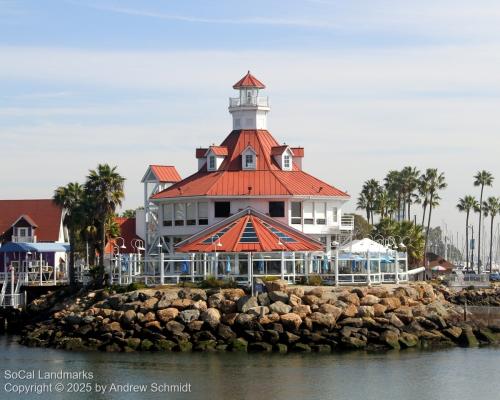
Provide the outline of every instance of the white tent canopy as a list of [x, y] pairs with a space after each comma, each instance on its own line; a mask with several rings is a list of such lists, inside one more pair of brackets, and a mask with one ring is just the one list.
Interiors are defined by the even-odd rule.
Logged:
[[389, 249], [381, 244], [372, 240], [368, 238], [365, 238], [360, 240], [355, 240], [342, 247], [340, 250], [344, 252], [359, 253], [364, 253], [368, 252], [373, 253], [385, 253], [389, 251]]

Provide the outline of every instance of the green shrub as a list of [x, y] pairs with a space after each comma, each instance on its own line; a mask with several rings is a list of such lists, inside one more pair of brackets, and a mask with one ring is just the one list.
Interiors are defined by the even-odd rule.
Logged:
[[236, 288], [237, 284], [235, 280], [229, 279], [217, 279], [216, 277], [210, 276], [209, 277], [201, 282], [199, 286], [202, 288]]
[[279, 279], [281, 279], [281, 277], [279, 276], [265, 276], [261, 278], [263, 280], [261, 281], [268, 282], [275, 281]]
[[319, 286], [323, 285], [323, 279], [318, 275], [309, 275], [308, 280], [308, 284], [312, 286]]

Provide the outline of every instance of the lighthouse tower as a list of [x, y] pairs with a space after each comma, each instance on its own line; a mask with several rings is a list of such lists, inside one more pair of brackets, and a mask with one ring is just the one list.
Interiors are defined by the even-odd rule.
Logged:
[[259, 90], [265, 88], [265, 85], [256, 78], [249, 71], [244, 77], [233, 86], [234, 89], [239, 91], [239, 97], [229, 98], [229, 111], [232, 115], [233, 119], [233, 130], [244, 130], [259, 129], [263, 130], [267, 129], [267, 114], [270, 110], [268, 97], [259, 96]]

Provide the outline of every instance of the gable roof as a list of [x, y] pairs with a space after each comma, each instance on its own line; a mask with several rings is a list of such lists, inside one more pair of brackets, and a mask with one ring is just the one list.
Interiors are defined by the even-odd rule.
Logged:
[[273, 146], [271, 150], [271, 154], [274, 156], [281, 155], [288, 149], [289, 149], [293, 156], [293, 153], [289, 147], [288, 145], [282, 145], [280, 146]]
[[214, 252], [215, 247], [218, 252], [262, 252], [285, 251], [323, 251], [323, 244], [296, 230], [248, 207], [236, 214], [198, 233], [178, 244], [176, 248], [177, 252]]
[[0, 200], [0, 235], [2, 235], [12, 227], [12, 226], [21, 216], [28, 215], [33, 222], [36, 221], [37, 228], [36, 235], [38, 241], [54, 242], [58, 241], [60, 232], [63, 214], [62, 208], [58, 206], [50, 199], [38, 199], [34, 200]]
[[[153, 196], [152, 199], [198, 196], [241, 196], [245, 195], [262, 196], [292, 196], [296, 195], [313, 196], [328, 196], [350, 198], [346, 193], [304, 172], [293, 162], [291, 171], [282, 171], [272, 156], [272, 147], [280, 147], [272, 135], [266, 130], [233, 130], [220, 145], [227, 148], [228, 153], [218, 170], [213, 172], [207, 171], [206, 164], [199, 171]], [[249, 145], [256, 153], [256, 170], [242, 170], [241, 154]]]
[[29, 215], [23, 214], [11, 225], [12, 227], [16, 225], [19, 221], [23, 219], [31, 226], [37, 228], [38, 226], [34, 221]]
[[209, 155], [207, 154], [211, 151], [215, 156], [226, 156], [228, 155], [228, 151], [227, 147], [223, 146], [210, 146], [207, 150], [205, 155]]
[[156, 181], [163, 183], [173, 183], [181, 181], [181, 177], [174, 166], [156, 165], [150, 165], [143, 178], [141, 182], [149, 181], [152, 173]]
[[264, 89], [265, 85], [251, 74], [248, 70], [247, 74], [236, 83], [233, 86], [234, 89], [238, 89], [247, 87], [249, 88], [253, 88]]

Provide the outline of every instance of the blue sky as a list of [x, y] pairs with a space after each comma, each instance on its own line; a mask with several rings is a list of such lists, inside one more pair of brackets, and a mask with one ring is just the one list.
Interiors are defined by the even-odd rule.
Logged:
[[126, 208], [138, 206], [141, 200], [140, 178], [149, 163], [175, 164], [184, 177], [195, 170], [194, 147], [222, 141], [231, 128], [226, 99], [233, 94], [231, 87], [248, 69], [267, 84], [272, 106], [268, 126], [278, 140], [306, 147], [305, 169], [356, 197], [363, 180], [373, 177], [382, 179], [387, 170], [413, 164], [420, 168], [436, 167], [446, 172], [449, 185], [435, 219], [435, 223], [447, 218], [449, 227], [462, 231], [462, 217], [453, 208], [459, 196], [477, 191], [471, 185], [473, 172], [485, 168], [497, 175], [497, 186], [486, 194], [500, 195], [499, 135], [500, 83], [500, 4], [496, 1], [433, 0], [409, 1], [354, 0], [250, 1], [184, 1], [176, 0], [110, 1], [60, 0], [30, 1], [0, 0], [0, 138], [2, 145], [0, 198], [49, 197], [55, 187], [71, 180], [83, 180], [87, 171], [99, 162], [115, 163], [127, 178]]

